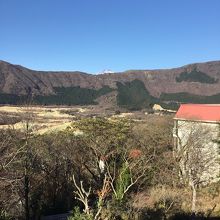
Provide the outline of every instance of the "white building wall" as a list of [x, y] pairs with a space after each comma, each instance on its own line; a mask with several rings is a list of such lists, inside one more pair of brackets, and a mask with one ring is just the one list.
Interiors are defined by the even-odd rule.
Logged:
[[179, 157], [179, 162], [181, 169], [181, 176], [186, 180], [184, 181], [189, 181], [189, 178], [197, 178], [200, 182], [205, 184], [211, 182], [218, 181], [220, 176], [220, 152], [219, 145], [216, 140], [219, 140], [220, 124], [216, 123], [198, 122], [179, 120], [175, 120], [174, 131], [173, 130], [174, 141], [176, 156]]

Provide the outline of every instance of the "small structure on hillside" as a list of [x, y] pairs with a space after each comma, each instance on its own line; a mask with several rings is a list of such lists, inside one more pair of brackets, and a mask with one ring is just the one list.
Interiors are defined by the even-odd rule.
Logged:
[[206, 184], [210, 182], [215, 182], [220, 180], [220, 105], [198, 104], [182, 104], [176, 114], [174, 120], [174, 127], [173, 131], [174, 143], [174, 155], [179, 165], [179, 172], [181, 177], [184, 182], [193, 185]]

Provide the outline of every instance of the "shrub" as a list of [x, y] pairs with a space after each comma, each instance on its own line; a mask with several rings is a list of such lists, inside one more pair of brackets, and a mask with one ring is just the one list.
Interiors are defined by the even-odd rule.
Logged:
[[161, 211], [166, 217], [166, 218], [176, 214], [177, 213], [181, 212], [181, 208], [183, 200], [184, 200], [182, 195], [180, 191], [175, 189], [163, 186], [159, 186], [151, 189], [148, 201], [149, 208], [150, 207], [157, 210], [161, 210]]
[[72, 216], [69, 217], [68, 220], [93, 220], [93, 218], [90, 214], [90, 216], [86, 214], [81, 212], [79, 208], [80, 207], [75, 207], [73, 211]]

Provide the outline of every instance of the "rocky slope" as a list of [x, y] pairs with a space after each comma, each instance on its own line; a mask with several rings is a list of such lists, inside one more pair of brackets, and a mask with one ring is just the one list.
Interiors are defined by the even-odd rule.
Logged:
[[[57, 94], [57, 88], [73, 88], [77, 87], [94, 90], [99, 90], [106, 86], [114, 90], [118, 91], [118, 82], [123, 84], [137, 80], [143, 83], [149, 95], [157, 98], [161, 97], [161, 94], [185, 93], [193, 95], [204, 96], [212, 96], [220, 93], [220, 61], [192, 64], [184, 66], [179, 68], [158, 70], [132, 70], [119, 73], [108, 73], [97, 75], [93, 75], [80, 72], [64, 72], [34, 71], [18, 65], [14, 65], [0, 60], [0, 94], [11, 94], [20, 96], [30, 94], [37, 96], [53, 96]], [[104, 94], [96, 95], [93, 97], [96, 98]]]

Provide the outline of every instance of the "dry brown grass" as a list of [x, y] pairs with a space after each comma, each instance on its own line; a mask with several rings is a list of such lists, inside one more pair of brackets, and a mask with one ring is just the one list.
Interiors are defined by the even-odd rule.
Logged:
[[[71, 115], [64, 112], [71, 109], [70, 108], [64, 107], [46, 107], [32, 106], [27, 107], [5, 106], [1, 106], [0, 109], [0, 113], [5, 114], [7, 114], [7, 117], [14, 117], [15, 112], [17, 116], [20, 117], [20, 121], [14, 124], [7, 123], [2, 125], [0, 125], [0, 129], [7, 129], [8, 127], [12, 127], [16, 129], [22, 130], [24, 127], [24, 123], [22, 119], [23, 119], [28, 116], [27, 115], [31, 113], [31, 119], [30, 123], [31, 129], [35, 132], [40, 134], [53, 131], [60, 130], [64, 129], [70, 125], [73, 120], [74, 122], [75, 116]], [[87, 111], [81, 108], [77, 108], [77, 112]]]
[[[189, 188], [174, 188], [162, 186], [151, 187], [147, 192], [144, 192], [137, 194], [134, 200], [134, 207], [138, 208], [138, 209], [142, 208], [146, 208], [155, 209], [158, 205], [165, 207], [165, 209], [173, 208], [175, 207], [170, 207], [176, 205], [175, 209], [180, 209], [186, 213], [190, 213], [191, 209], [191, 192]], [[215, 186], [211, 186], [204, 188], [199, 189], [198, 193], [197, 204], [197, 212], [204, 213], [207, 215], [211, 212], [212, 216], [219, 216], [220, 212], [220, 186], [216, 185]]]

